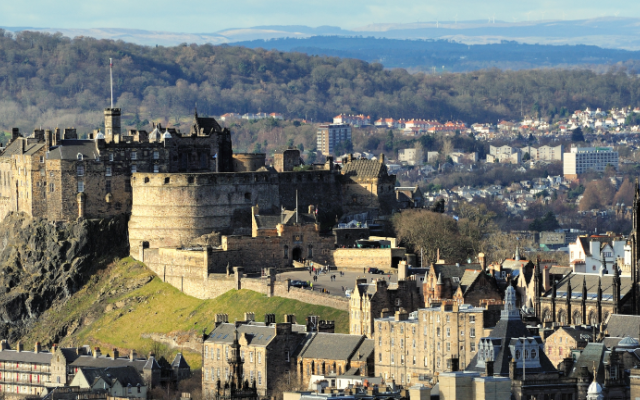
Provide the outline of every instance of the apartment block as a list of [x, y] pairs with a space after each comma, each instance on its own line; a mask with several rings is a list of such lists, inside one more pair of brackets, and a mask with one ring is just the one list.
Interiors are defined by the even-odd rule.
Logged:
[[324, 124], [319, 126], [317, 132], [317, 149], [324, 155], [332, 155], [336, 146], [343, 142], [351, 142], [352, 138], [352, 130], [350, 125], [346, 124]]

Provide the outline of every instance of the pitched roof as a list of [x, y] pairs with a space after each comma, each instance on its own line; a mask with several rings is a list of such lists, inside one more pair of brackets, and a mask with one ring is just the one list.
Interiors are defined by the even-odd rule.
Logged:
[[605, 331], [609, 336], [614, 337], [622, 338], [626, 336], [637, 338], [640, 331], [640, 316], [628, 315], [612, 314], [609, 318]]
[[177, 353], [177, 354], [171, 364], [172, 368], [190, 368], [190, 367], [184, 358], [181, 353]]
[[110, 368], [133, 366], [140, 374], [143, 370], [147, 360], [143, 359], [138, 359], [131, 361], [130, 358], [116, 358], [115, 360], [110, 357], [104, 356], [93, 357], [92, 355], [81, 355], [68, 365], [76, 367]]
[[[1, 157], [9, 158], [14, 155], [31, 155], [35, 153], [42, 148], [46, 144], [42, 143], [38, 143], [37, 139], [33, 138], [24, 138], [20, 137], [8, 145], [2, 153]], [[24, 141], [24, 150], [22, 144]]]
[[57, 146], [50, 148], [47, 158], [50, 159], [77, 160], [77, 155], [82, 154], [84, 159], [95, 159], [100, 155], [97, 144], [97, 141], [93, 140], [69, 139], [59, 141]]
[[[562, 278], [557, 284], [556, 289], [556, 298], [566, 298], [568, 282], [571, 281], [572, 298], [582, 299], [582, 292], [583, 280], [586, 282], [588, 299], [595, 300], [597, 296], [598, 281], [601, 280], [602, 294], [602, 301], [613, 301], [613, 284], [614, 276], [609, 274], [601, 277], [594, 274], [582, 274], [572, 273]], [[632, 282], [630, 276], [620, 277], [621, 284], [620, 291], [621, 299], [630, 291], [632, 286]], [[550, 297], [552, 292], [552, 288], [544, 294], [544, 297]]]
[[388, 175], [388, 173], [386, 165], [376, 160], [370, 160], [361, 159], [357, 160], [353, 160], [342, 165], [342, 173], [343, 175], [361, 178], [375, 178]]
[[221, 126], [217, 122], [215, 118], [198, 117], [196, 113], [195, 118], [195, 123], [191, 128], [190, 134], [198, 133], [197, 128], [203, 131], [205, 135], [213, 134], [222, 130]]
[[134, 387], [138, 385], [145, 386], [145, 384], [142, 378], [133, 366], [127, 366], [123, 367], [103, 368], [80, 367], [79, 369], [84, 375], [90, 385], [93, 385], [100, 378], [112, 386], [117, 380], [124, 387], [130, 386]]
[[[242, 324], [237, 327], [238, 336], [244, 334], [249, 344], [253, 346], [267, 346], [274, 338], [276, 334], [276, 330], [274, 326], [269, 326], [253, 324]], [[212, 331], [206, 342], [221, 343], [234, 343], [236, 328], [234, 323], [222, 323]]]
[[352, 355], [359, 349], [361, 344], [365, 340], [365, 336], [359, 335], [324, 333], [320, 332], [311, 334], [306, 338], [307, 342], [300, 353], [300, 358], [307, 358], [333, 360], [349, 360]]
[[588, 343], [586, 347], [582, 351], [580, 356], [575, 363], [569, 377], [575, 377], [580, 371], [582, 367], [586, 367], [589, 371], [590, 375], [593, 376], [593, 365], [596, 364], [598, 369], [596, 379], [599, 383], [604, 381], [604, 365], [603, 363], [606, 350], [604, 343]]
[[40, 352], [36, 353], [32, 351], [21, 351], [19, 352], [15, 350], [2, 350], [0, 353], [0, 361], [23, 362], [27, 363], [50, 364], [52, 354], [48, 352]]

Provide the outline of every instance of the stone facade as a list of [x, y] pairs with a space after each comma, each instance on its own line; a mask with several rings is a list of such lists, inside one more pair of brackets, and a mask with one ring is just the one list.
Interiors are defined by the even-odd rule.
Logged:
[[396, 179], [395, 175], [389, 175], [384, 161], [384, 155], [381, 155], [379, 160], [353, 159], [351, 155], [342, 161], [342, 172], [343, 176], [342, 183], [343, 211], [348, 214], [353, 213], [362, 212], [363, 210], [384, 215], [390, 214], [393, 210], [397, 209], [397, 204], [395, 190], [395, 185]]
[[444, 304], [439, 307], [433, 307], [419, 310], [410, 314], [403, 310], [397, 311], [393, 314], [383, 313], [382, 318], [375, 319], [376, 327], [374, 341], [376, 345], [375, 366], [376, 375], [382, 377], [386, 380], [392, 379], [402, 385], [409, 385], [428, 380], [436, 373], [464, 370], [476, 353], [479, 339], [499, 320], [501, 307], [497, 305], [480, 307], [452, 304]]
[[366, 278], [357, 279], [354, 289], [349, 300], [349, 326], [351, 334], [363, 335], [373, 339], [374, 331], [374, 319], [379, 317], [382, 312], [392, 312], [404, 309], [411, 312], [417, 310], [424, 302], [413, 276], [407, 279], [406, 275], [407, 265], [403, 260], [398, 267], [398, 280], [397, 284], [390, 286], [385, 279], [378, 279], [373, 282], [368, 282]]
[[406, 248], [338, 248], [333, 251], [333, 263], [339, 269], [351, 269], [358, 270], [364, 267], [374, 267], [390, 273], [393, 269], [397, 269], [399, 263], [406, 258]]

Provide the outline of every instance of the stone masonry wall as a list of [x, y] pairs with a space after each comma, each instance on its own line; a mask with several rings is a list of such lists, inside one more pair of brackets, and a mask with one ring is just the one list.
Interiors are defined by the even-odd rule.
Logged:
[[[363, 268], [367, 268], [371, 267], [378, 268], [386, 272], [392, 268], [397, 267], [397, 260], [402, 258], [405, 254], [405, 248], [368, 249], [350, 248], [338, 248], [333, 253], [334, 264], [337, 268], [352, 269], [358, 270]], [[394, 263], [394, 258], [396, 259]]]

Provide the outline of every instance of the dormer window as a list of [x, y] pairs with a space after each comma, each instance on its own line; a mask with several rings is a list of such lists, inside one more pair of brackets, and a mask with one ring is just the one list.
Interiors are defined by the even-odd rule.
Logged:
[[77, 154], [77, 159], [78, 161], [82, 161], [83, 159], [83, 155], [80, 153]]

